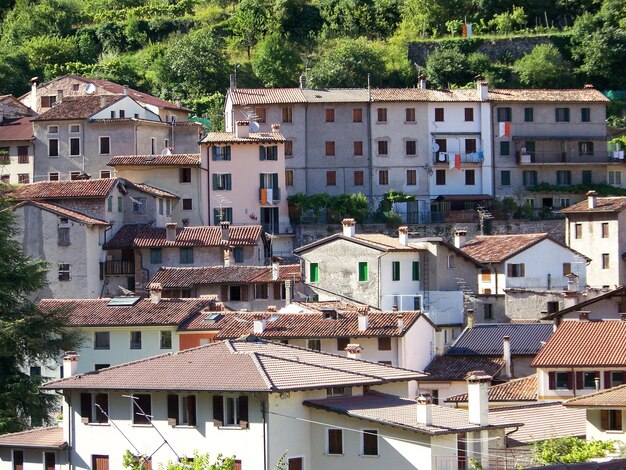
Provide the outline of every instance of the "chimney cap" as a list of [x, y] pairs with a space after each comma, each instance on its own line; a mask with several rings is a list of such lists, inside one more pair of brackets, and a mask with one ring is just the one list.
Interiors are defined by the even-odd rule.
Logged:
[[358, 306], [357, 309], [356, 309], [360, 317], [368, 314], [369, 312], [369, 307], [367, 306]]
[[[253, 319], [256, 320], [261, 320], [265, 319], [265, 314], [261, 312], [257, 312], [253, 314]], [[269, 310], [269, 307], [268, 308]]]
[[407, 234], [408, 232], [408, 226], [402, 226], [398, 228], [398, 232], [401, 234]]
[[63, 360], [66, 361], [77, 361], [79, 358], [80, 357], [77, 351], [71, 350], [73, 351], [66, 351], [63, 355]]
[[344, 351], [352, 353], [359, 353], [363, 351], [363, 349], [360, 344], [356, 343], [352, 343], [348, 344], [344, 350]]
[[277, 311], [277, 306], [273, 305], [268, 305], [266, 309], [266, 312], [271, 313], [276, 313]]
[[148, 286], [148, 290], [151, 291], [162, 291], [163, 289], [163, 287], [161, 283], [150, 283]]
[[229, 228], [230, 226], [230, 222], [228, 221], [221, 221], [220, 224], [221, 228]]
[[239, 126], [248, 126], [250, 123], [250, 121], [246, 120], [238, 120], [237, 122], [236, 120], [236, 125]]
[[35, 83], [36, 84], [38, 82], [39, 78], [38, 76], [34, 76], [36, 77], [32, 77], [30, 80], [31, 83]]
[[503, 335], [503, 340], [510, 341], [510, 336], [506, 335], [504, 337]]
[[476, 370], [467, 373], [465, 378], [468, 382], [473, 383], [487, 382], [492, 380], [492, 376], [488, 374], [482, 370]]
[[433, 400], [431, 395], [427, 393], [420, 393], [416, 398], [415, 400], [417, 404], [424, 405], [432, 404]]
[[353, 218], [344, 218], [341, 223], [342, 223], [343, 226], [352, 226], [356, 225], [356, 220]]
[[589, 197], [593, 196], [597, 196], [598, 193], [594, 190], [591, 190], [589, 191], [585, 194]]

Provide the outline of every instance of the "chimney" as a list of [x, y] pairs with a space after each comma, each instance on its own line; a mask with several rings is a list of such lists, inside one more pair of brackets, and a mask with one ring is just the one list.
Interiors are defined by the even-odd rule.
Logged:
[[510, 336], [503, 336], [503, 351], [504, 369], [504, 373], [506, 378], [512, 378], [512, 364], [511, 349]]
[[300, 88], [302, 89], [306, 89], [307, 87], [307, 78], [305, 74], [301, 74], [299, 78]]
[[426, 90], [427, 88], [427, 83], [425, 75], [420, 75], [419, 80], [419, 88], [423, 90]]
[[129, 86], [127, 85], [123, 85], [123, 95], [127, 96], [128, 94]]
[[61, 103], [63, 102], [64, 94], [63, 90], [57, 90], [57, 96], [56, 101], [57, 103]]
[[250, 129], [250, 122], [248, 121], [236, 121], [235, 126], [235, 134], [236, 138], [247, 138], [249, 137]]
[[349, 218], [347, 218], [342, 220], [343, 232], [343, 236], [347, 237], [352, 238], [355, 236], [355, 227], [356, 223], [355, 219]]
[[31, 109], [36, 110], [38, 102], [37, 97], [37, 89], [38, 77], [32, 77], [30, 81], [31, 85], [30, 107]]
[[176, 242], [177, 223], [173, 222], [175, 223], [167, 223], [166, 226], [166, 241], [171, 242]]
[[232, 254], [232, 250], [230, 246], [226, 246], [224, 249], [224, 267], [229, 267], [231, 266]]
[[106, 106], [107, 102], [107, 95], [100, 95], [99, 102], [100, 100], [100, 107], [103, 108]]
[[358, 312], [358, 330], [359, 332], [363, 332], [367, 330], [368, 328], [368, 313], [367, 308]]
[[487, 375], [483, 370], [469, 372], [466, 376], [468, 384], [468, 397], [469, 419], [469, 423], [484, 426], [488, 426], [488, 388], [492, 377]]
[[592, 84], [584, 84], [583, 88], [586, 89], [594, 89], [594, 85]]
[[474, 309], [467, 309], [466, 318], [467, 316], [467, 328], [473, 328], [474, 324]]
[[73, 376], [77, 373], [79, 354], [75, 351], [66, 351], [63, 356], [63, 377], [65, 378]]
[[286, 281], [285, 279], [285, 303], [289, 305], [292, 301], [293, 295], [293, 282], [291, 279], [287, 279]]
[[346, 351], [347, 355], [348, 358], [357, 359], [361, 359], [361, 354], [363, 350], [363, 348], [359, 345], [361, 344], [348, 344], [344, 350]]
[[579, 321], [584, 322], [589, 321], [589, 317], [590, 311], [578, 311], [579, 319]]
[[396, 316], [397, 322], [397, 326], [399, 331], [402, 331], [404, 327], [404, 322], [403, 315], [402, 313], [398, 313]]
[[256, 334], [261, 334], [265, 331], [266, 325], [266, 320], [264, 316], [265, 315], [260, 313], [254, 315], [253, 326], [253, 333]]
[[272, 123], [271, 128], [272, 132], [274, 133], [278, 133], [280, 130], [280, 124], [278, 123]]
[[280, 264], [281, 258], [279, 257], [274, 256], [273, 258], [272, 256], [272, 271], [271, 269], [272, 275], [272, 280], [276, 282], [279, 278], [280, 272]]
[[587, 195], [588, 203], [588, 208], [591, 209], [595, 209], [597, 206], [597, 192], [595, 191], [589, 191], [585, 194]]
[[230, 240], [230, 233], [229, 235], [230, 227], [230, 222], [226, 221], [222, 221], [224, 222], [220, 222], [221, 232], [221, 238], [222, 242], [228, 243]]
[[467, 238], [467, 231], [465, 230], [460, 230], [460, 229], [455, 231], [453, 235], [454, 237], [453, 241], [456, 248], [460, 248], [464, 246], [466, 244]]
[[578, 303], [579, 303], [579, 296], [577, 291], [569, 290], [570, 284], [569, 278], [568, 280], [568, 290], [564, 292], [563, 293], [563, 309], [572, 307]]
[[403, 226], [398, 228], [399, 243], [404, 246], [408, 246], [409, 236], [408, 232], [408, 228], [407, 226]]
[[428, 426], [432, 425], [432, 405], [433, 401], [430, 394], [425, 393], [419, 395], [416, 399], [416, 403], [417, 423]]
[[479, 99], [482, 101], [486, 101], [489, 99], [488, 92], [488, 82], [486, 81], [480, 80], [478, 81], [477, 82], [477, 90], [479, 93]]
[[236, 78], [235, 74], [230, 74], [229, 81], [230, 79], [230, 88], [231, 90], [235, 90], [237, 87], [236, 82]]
[[619, 316], [620, 316], [620, 320], [626, 322], [626, 313], [620, 313]]
[[152, 283], [147, 287], [149, 288], [150, 298], [151, 303], [156, 304], [157, 304], [161, 301], [162, 295], [162, 284], [158, 283]]

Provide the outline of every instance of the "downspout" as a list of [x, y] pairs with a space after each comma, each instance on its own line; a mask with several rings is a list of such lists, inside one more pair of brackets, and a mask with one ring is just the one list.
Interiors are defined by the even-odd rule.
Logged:
[[387, 253], [383, 252], [382, 254], [377, 257], [378, 267], [378, 273], [377, 292], [378, 290], [377, 297], [377, 307], [382, 310], [381, 305], [381, 278], [382, 280], [381, 271], [381, 258]]
[[263, 441], [264, 443], [263, 448], [264, 460], [263, 458], [264, 464], [264, 470], [268, 470], [269, 448], [269, 423], [266, 419], [266, 414], [268, 410], [266, 408], [266, 401], [264, 400], [261, 404], [262, 417], [263, 423]]
[[304, 139], [305, 137], [304, 145], [305, 149], [304, 160], [305, 158], [304, 166], [305, 170], [304, 189], [304, 193], [308, 195], [308, 175], [310, 171], [308, 164], [308, 105], [308, 101], [305, 105], [305, 130]]
[[[143, 260], [142, 251], [140, 250], [139, 249], [140, 266], [140, 270], [146, 274], [146, 284], [143, 288], [145, 292], [150, 279], [149, 278], [150, 273], [148, 269], [144, 267], [143, 266]], [[137, 289], [135, 284], [135, 290]], [[135, 282], [136, 284], [136, 279]]]
[[372, 208], [374, 206], [373, 193], [373, 181], [374, 177], [373, 173], [372, 150], [372, 143], [371, 120], [371, 93], [370, 80], [370, 76], [368, 73], [368, 91], [367, 114], [367, 132], [368, 154], [368, 162], [369, 184], [369, 198], [372, 204]]
[[519, 426], [516, 426], [513, 430], [507, 433], [505, 433], [504, 438], [504, 456], [505, 454], [504, 463], [504, 470], [508, 470], [508, 460], [506, 456], [508, 448], [507, 444], [508, 442], [508, 436], [513, 433], [519, 430]]
[[493, 195], [495, 198], [496, 188], [496, 166], [495, 161], [496, 157], [495, 146], [495, 135], [493, 123], [494, 123], [494, 112], [496, 103], [491, 104], [490, 129], [491, 133], [492, 155], [492, 187]]

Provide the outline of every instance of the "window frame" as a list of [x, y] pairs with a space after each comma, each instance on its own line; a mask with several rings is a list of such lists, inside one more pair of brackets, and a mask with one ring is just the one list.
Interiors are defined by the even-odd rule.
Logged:
[[361, 282], [368, 282], [369, 278], [368, 263], [366, 262], [358, 262], [357, 267], [357, 273], [358, 281]]
[[56, 138], [48, 138], [48, 157], [59, 157], [59, 138], [54, 137]]
[[93, 348], [95, 350], [110, 350], [111, 341], [110, 340], [110, 331], [94, 331]]
[[159, 339], [159, 343], [160, 349], [164, 350], [162, 349], [168, 350], [173, 348], [173, 335], [171, 330], [161, 330], [160, 333]]
[[392, 261], [392, 281], [396, 282], [401, 280], [401, 266], [400, 261]]
[[335, 121], [335, 109], [331, 107], [327, 107], [326, 109], [325, 107], [325, 122], [328, 123], [334, 123]]
[[570, 122], [570, 108], [566, 107], [555, 107], [555, 122]]
[[417, 184], [417, 170], [413, 169], [407, 169], [406, 172], [406, 185], [409, 186], [416, 186]]
[[319, 282], [319, 263], [314, 263], [310, 262], [309, 265], [309, 282], [311, 283], [315, 283]]
[[416, 123], [416, 108], [412, 107], [414, 108], [405, 108], [405, 123]]
[[327, 170], [326, 173], [326, 186], [330, 186], [332, 187], [336, 186], [336, 171], [334, 170]]
[[362, 170], [355, 170], [353, 173], [353, 186], [364, 186], [364, 171]]
[[464, 121], [467, 122], [474, 122], [474, 108], [470, 107], [466, 107], [465, 109], [464, 107]]
[[405, 156], [409, 157], [413, 157], [417, 156], [417, 140], [412, 139], [409, 139], [405, 140]]
[[434, 121], [437, 122], [444, 122], [445, 120], [445, 109], [442, 107], [436, 107], [438, 108], [434, 108]]
[[134, 350], [141, 350], [142, 348], [142, 331], [137, 330], [135, 331], [130, 331], [129, 334], [129, 349]]
[[389, 170], [381, 169], [379, 170], [378, 171], [378, 185], [380, 186], [384, 186], [389, 185]]
[[[362, 437], [361, 440], [361, 456], [379, 456], [379, 435], [378, 430], [370, 429], [363, 429], [361, 433]], [[368, 450], [368, 444], [374, 447]]]
[[388, 117], [387, 108], [385, 107], [378, 107], [377, 110], [377, 124], [386, 124], [388, 121]]
[[72, 280], [71, 275], [71, 264], [69, 263], [58, 263], [58, 280], [61, 281], [70, 281]]
[[[133, 426], [147, 426], [151, 425], [151, 420], [147, 417], [152, 415], [152, 394], [148, 393], [144, 393], [140, 394], [133, 394], [131, 399], [132, 421]], [[140, 406], [145, 415], [140, 415]]]
[[355, 123], [362, 123], [363, 121], [363, 109], [361, 108], [353, 108], [352, 111], [352, 122]]
[[183, 167], [179, 168], [179, 182], [182, 184], [191, 184], [192, 182], [192, 168], [190, 167]]
[[[340, 428], [328, 428], [326, 435], [326, 453], [329, 455], [344, 455], [344, 447], [343, 430]], [[338, 434], [331, 440], [331, 432]], [[331, 448], [331, 442], [333, 443]]]
[[[99, 136], [98, 140], [99, 146], [99, 154], [102, 155], [111, 155], [110, 136]], [[103, 152], [103, 142], [105, 142], [106, 141], [107, 152]]]
[[194, 262], [194, 252], [193, 247], [180, 247], [179, 250], [179, 264], [193, 264]]

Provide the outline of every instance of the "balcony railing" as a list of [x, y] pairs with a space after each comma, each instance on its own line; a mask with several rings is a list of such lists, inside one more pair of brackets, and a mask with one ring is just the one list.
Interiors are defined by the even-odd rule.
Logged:
[[484, 154], [481, 150], [480, 152], [465, 153], [445, 152], [435, 152], [433, 155], [433, 161], [435, 165], [449, 165], [450, 163], [455, 161], [455, 155], [460, 155], [461, 164], [482, 164], [484, 160]]
[[280, 188], [259, 188], [259, 201], [263, 204], [271, 204], [275, 202], [280, 201]]
[[111, 276], [118, 275], [135, 275], [135, 265], [134, 261], [124, 261], [112, 260], [108, 260], [103, 263], [104, 265], [104, 273]]
[[517, 152], [517, 158], [518, 164], [523, 165], [552, 164], [558, 164], [562, 163], [573, 164], [593, 164], [620, 163], [625, 163], [626, 161], [613, 152], [603, 151], [594, 151], [589, 153], [571, 152], [528, 152], [527, 153]]

